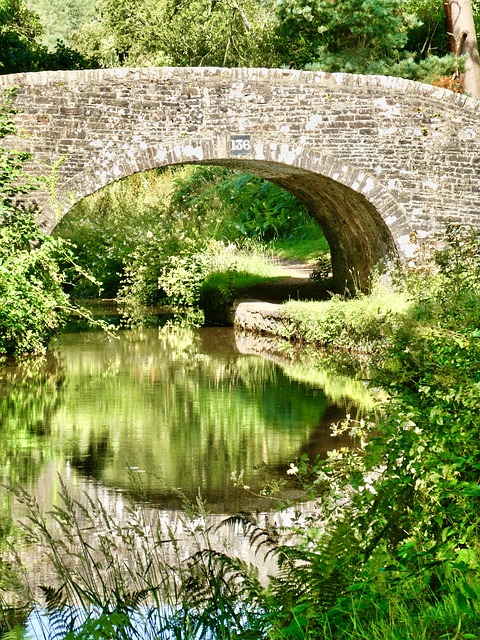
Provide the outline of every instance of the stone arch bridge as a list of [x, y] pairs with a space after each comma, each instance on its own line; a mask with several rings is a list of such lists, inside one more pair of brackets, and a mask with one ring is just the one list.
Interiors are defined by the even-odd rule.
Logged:
[[39, 225], [49, 233], [75, 202], [117, 179], [155, 167], [187, 163], [223, 165], [262, 176], [282, 186], [303, 200], [322, 228], [331, 248], [335, 287], [339, 290], [355, 282], [365, 289], [373, 266], [394, 256], [408, 262], [414, 255], [420, 238], [427, 242], [452, 222], [480, 228], [480, 102], [439, 88], [397, 78], [271, 69], [173, 68], [118, 69], [29, 73], [0, 77], [1, 87], [16, 87], [18, 137], [6, 143], [34, 154], [28, 170], [36, 174], [51, 174], [50, 189], [36, 195], [44, 209]]

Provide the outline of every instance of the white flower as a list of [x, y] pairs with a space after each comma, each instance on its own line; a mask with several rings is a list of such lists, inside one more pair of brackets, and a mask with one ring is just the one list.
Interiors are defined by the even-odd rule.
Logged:
[[290, 463], [290, 468], [287, 470], [287, 474], [292, 475], [293, 475], [297, 474], [299, 470], [297, 466], [294, 465], [294, 463]]

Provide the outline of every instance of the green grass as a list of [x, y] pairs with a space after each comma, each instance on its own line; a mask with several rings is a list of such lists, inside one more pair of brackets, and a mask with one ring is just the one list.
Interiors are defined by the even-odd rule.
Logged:
[[385, 339], [400, 317], [406, 315], [412, 306], [406, 294], [378, 290], [370, 295], [346, 301], [336, 297], [327, 301], [298, 301], [292, 300], [284, 304], [285, 326], [285, 337], [292, 339], [323, 346], [331, 346], [353, 350], [370, 352]]
[[227, 274], [232, 272], [232, 270], [244, 274], [244, 277], [253, 276], [259, 280], [277, 278], [285, 276], [275, 251], [255, 240], [245, 240], [240, 245], [215, 242], [212, 244], [214, 252], [214, 258], [213, 265], [217, 273], [223, 272]]
[[[279, 239], [269, 243], [268, 247], [272, 250], [274, 254], [280, 258], [290, 260], [297, 260], [303, 262], [310, 262], [316, 260], [320, 255], [328, 254], [330, 250], [327, 242], [323, 234], [319, 234], [319, 226], [314, 222], [315, 226], [311, 230], [311, 234], [304, 238], [284, 239]], [[306, 231], [310, 231], [309, 227]]]
[[201, 289], [214, 289], [222, 291], [229, 288], [238, 292], [269, 283], [276, 282], [285, 276], [267, 276], [250, 273], [243, 271], [228, 271], [226, 272], [215, 272], [209, 275], [203, 284]]
[[[368, 600], [356, 597], [341, 599], [333, 609], [343, 613], [336, 624], [329, 624], [328, 620], [335, 620], [335, 615], [331, 613], [323, 618], [325, 639], [346, 640], [438, 640], [480, 640], [478, 605], [473, 603], [466, 607], [460, 606], [456, 597], [458, 586], [452, 581], [444, 585], [445, 593], [436, 594], [418, 578], [404, 579], [399, 586], [391, 585], [375, 594], [370, 593]], [[478, 584], [473, 589], [478, 596]]]

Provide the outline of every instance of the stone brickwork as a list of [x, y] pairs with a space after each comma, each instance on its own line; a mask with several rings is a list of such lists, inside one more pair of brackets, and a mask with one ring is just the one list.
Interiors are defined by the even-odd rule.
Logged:
[[416, 250], [416, 239], [440, 234], [449, 221], [480, 228], [480, 102], [445, 90], [397, 78], [286, 70], [199, 68], [118, 69], [35, 73], [0, 77], [0, 86], [17, 86], [18, 127], [22, 137], [10, 143], [34, 153], [30, 169], [39, 175], [53, 170], [49, 192], [38, 195], [45, 210], [39, 224], [49, 232], [76, 201], [115, 180], [154, 167], [185, 163], [224, 165], [263, 176], [287, 188], [303, 200], [322, 227], [330, 245], [336, 287], [340, 289], [356, 281], [365, 287], [372, 266], [395, 255], [409, 261]]

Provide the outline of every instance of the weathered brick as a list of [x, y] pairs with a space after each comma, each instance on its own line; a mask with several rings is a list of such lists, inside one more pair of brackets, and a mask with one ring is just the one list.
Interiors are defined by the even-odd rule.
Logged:
[[[45, 205], [40, 224], [49, 232], [57, 223], [53, 210], [67, 211], [75, 201], [113, 181], [140, 170], [185, 162], [220, 164], [266, 176], [302, 198], [321, 225], [331, 245], [336, 287], [343, 288], [355, 271], [365, 287], [373, 264], [392, 254], [408, 260], [414, 248], [406, 239], [414, 232], [441, 232], [450, 219], [480, 227], [479, 201], [480, 183], [480, 103], [445, 90], [397, 78], [268, 69], [165, 68], [123, 69], [66, 71], [0, 76], [0, 87], [17, 86], [18, 128], [24, 135], [6, 142], [31, 152], [35, 157], [29, 167], [35, 175], [62, 158], [58, 173], [58, 202], [53, 208], [44, 192], [35, 196]], [[231, 135], [250, 135], [251, 149], [239, 156], [231, 152]]]

